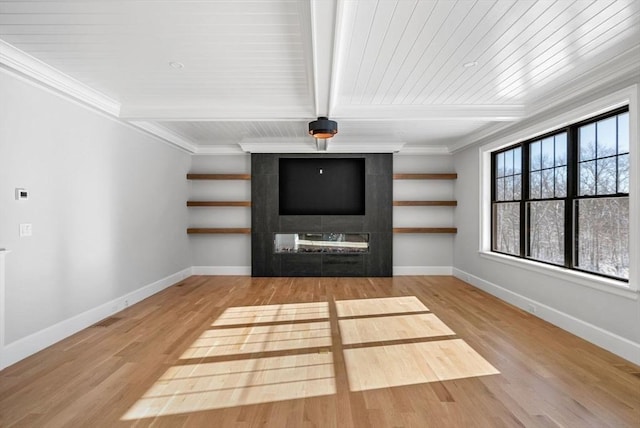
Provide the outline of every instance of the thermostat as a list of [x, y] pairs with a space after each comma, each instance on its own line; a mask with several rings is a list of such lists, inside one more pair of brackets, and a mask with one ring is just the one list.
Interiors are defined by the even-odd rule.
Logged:
[[29, 196], [29, 193], [27, 189], [21, 188], [16, 188], [15, 191], [15, 199], [18, 200], [28, 200]]

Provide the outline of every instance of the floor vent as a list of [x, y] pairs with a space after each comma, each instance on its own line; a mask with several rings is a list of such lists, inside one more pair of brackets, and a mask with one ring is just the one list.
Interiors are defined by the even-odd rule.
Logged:
[[93, 325], [93, 327], [107, 327], [113, 324], [122, 319], [123, 318], [117, 317], [109, 317]]

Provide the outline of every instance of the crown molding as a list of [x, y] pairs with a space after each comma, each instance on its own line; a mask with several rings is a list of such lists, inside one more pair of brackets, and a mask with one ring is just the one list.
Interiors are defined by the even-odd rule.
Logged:
[[4, 67], [17, 72], [85, 103], [90, 106], [117, 117], [120, 112], [120, 103], [113, 99], [99, 92], [63, 73], [0, 39], [0, 64]]
[[129, 121], [130, 124], [146, 132], [187, 152], [192, 154], [196, 153], [199, 149], [198, 145], [180, 135], [173, 132], [162, 126], [152, 122], [140, 121]]
[[297, 138], [280, 138], [276, 139], [272, 138], [245, 138], [238, 144], [244, 152], [253, 153], [314, 153], [318, 152], [317, 148], [313, 139], [309, 137], [303, 139]]
[[[556, 116], [554, 110], [578, 101], [589, 102], [589, 98], [602, 92], [616, 92], [623, 87], [632, 85], [626, 80], [636, 78], [640, 75], [640, 44], [608, 61], [578, 76], [569, 83], [547, 95], [538, 97], [528, 110], [525, 119], [547, 115]], [[462, 139], [457, 143], [450, 145], [450, 152], [455, 153], [468, 147], [485, 142], [489, 138], [507, 131], [517, 125], [510, 123], [499, 123], [490, 125]], [[564, 111], [558, 111], [561, 115]]]
[[217, 145], [204, 145], [206, 146], [199, 145], [194, 155], [243, 155], [247, 153], [237, 144], [225, 144], [221, 145], [215, 144]]
[[377, 142], [373, 141], [369, 142], [353, 141], [354, 142], [344, 141], [334, 141], [330, 140], [327, 144], [326, 152], [337, 153], [396, 153], [400, 151], [406, 143], [402, 142], [394, 142], [390, 141], [386, 142]]
[[401, 150], [405, 143], [404, 142], [382, 141], [348, 141], [330, 139], [326, 141], [326, 150], [320, 150], [313, 139], [307, 137], [303, 139], [296, 138], [288, 139], [273, 139], [269, 138], [257, 139], [243, 139], [239, 144], [243, 151], [251, 153], [359, 153], [395, 153]]
[[571, 79], [570, 83], [557, 90], [557, 89], [545, 96], [539, 97], [531, 104], [527, 111], [528, 117], [540, 114], [566, 102], [572, 99], [577, 99], [592, 93], [602, 88], [619, 82], [628, 77], [636, 75], [640, 75], [640, 45], [635, 45], [634, 47], [599, 65]]
[[402, 156], [403, 155], [428, 155], [432, 156], [437, 155], [447, 155], [447, 156], [452, 154], [447, 146], [422, 146], [408, 145], [404, 145], [398, 153], [395, 154]]
[[487, 138], [515, 125], [511, 123], [500, 123], [498, 124], [491, 124], [479, 130], [475, 131], [471, 134], [467, 136], [460, 139], [459, 142], [449, 145], [449, 151], [454, 154]]

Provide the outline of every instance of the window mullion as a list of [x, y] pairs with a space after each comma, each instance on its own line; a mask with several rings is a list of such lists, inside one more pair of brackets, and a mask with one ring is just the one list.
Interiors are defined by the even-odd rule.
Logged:
[[520, 203], [520, 257], [526, 257], [526, 251], [528, 239], [529, 228], [526, 221], [526, 201], [529, 196], [529, 187], [530, 183], [529, 176], [529, 165], [530, 161], [529, 150], [529, 144], [522, 144], [521, 155], [521, 179], [522, 185]]
[[494, 252], [495, 246], [495, 238], [494, 240], [496, 223], [495, 222], [495, 202], [497, 198], [496, 181], [496, 175], [497, 155], [494, 151], [491, 156], [491, 214], [490, 212], [491, 223], [490, 250]]
[[577, 165], [578, 155], [577, 127], [574, 126], [567, 129], [567, 189], [565, 203], [565, 232], [564, 237], [565, 259], [564, 263], [566, 267], [573, 268], [578, 249], [577, 234], [577, 216], [574, 211], [576, 207], [574, 198], [577, 194], [578, 169]]

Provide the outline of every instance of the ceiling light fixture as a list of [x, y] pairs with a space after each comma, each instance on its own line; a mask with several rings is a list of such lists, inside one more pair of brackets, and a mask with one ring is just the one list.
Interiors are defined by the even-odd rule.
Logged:
[[184, 68], [184, 64], [176, 61], [172, 61], [168, 63], [172, 68], [176, 69], [180, 69]]
[[316, 121], [309, 122], [308, 127], [310, 135], [317, 139], [328, 139], [333, 137], [338, 131], [337, 122], [328, 119], [328, 117], [318, 117]]

